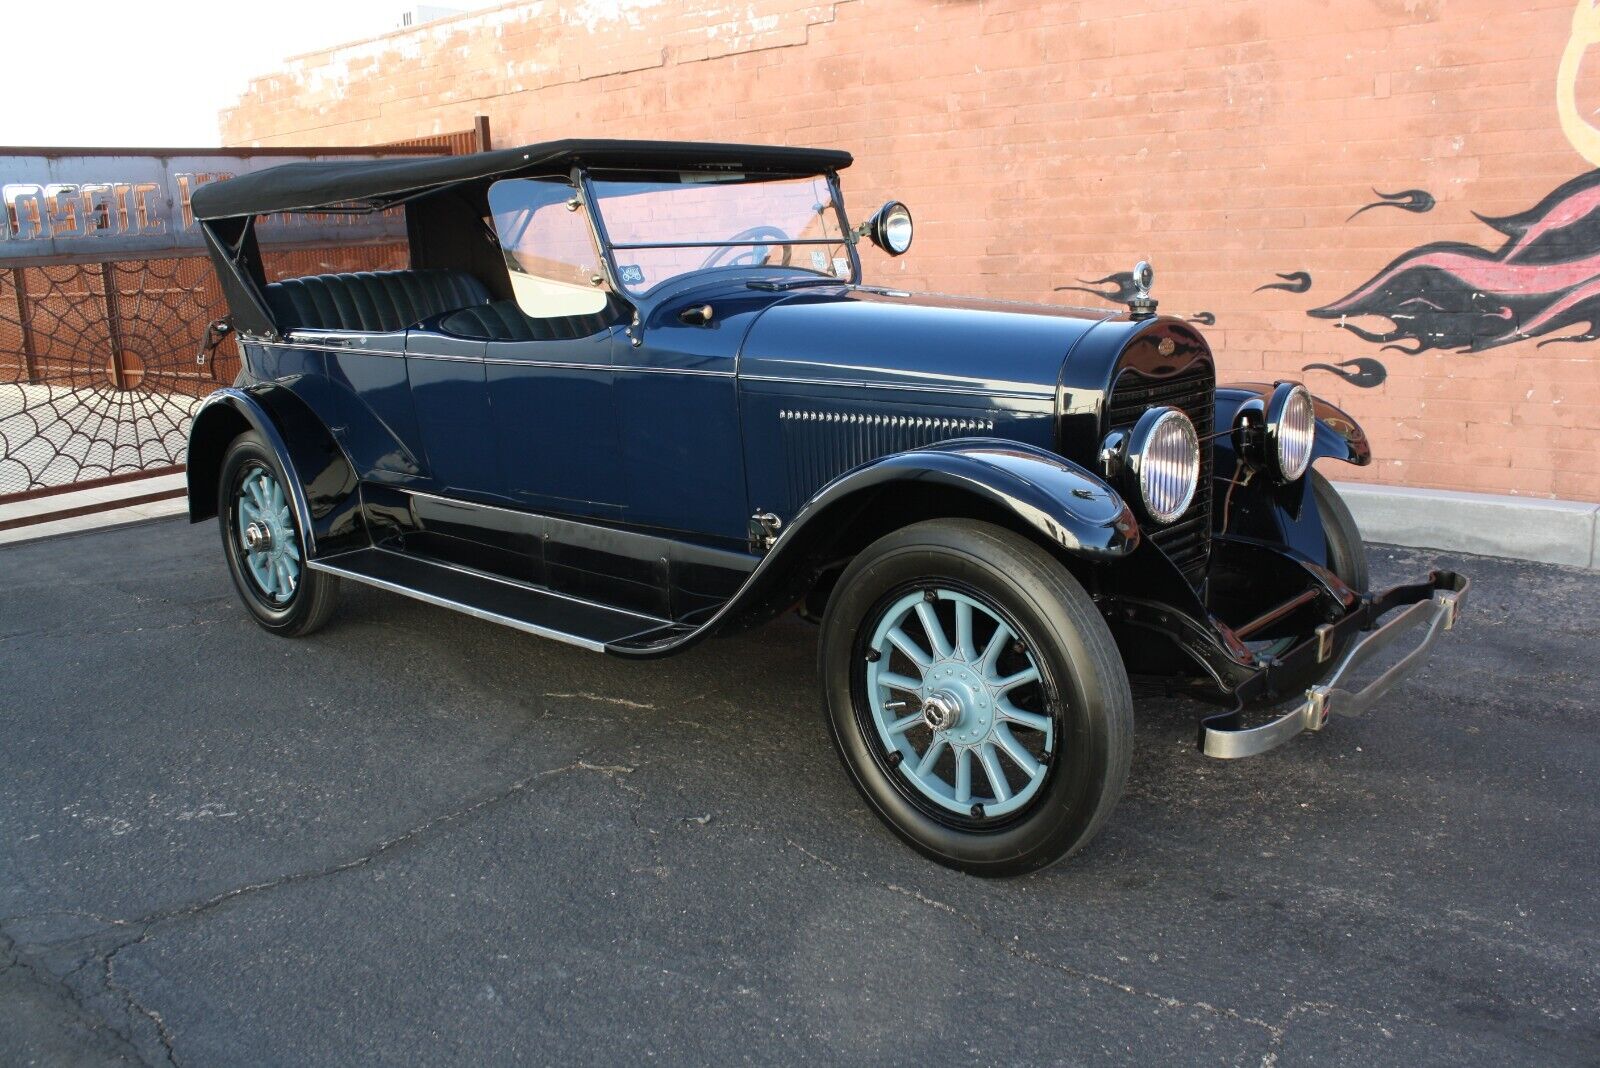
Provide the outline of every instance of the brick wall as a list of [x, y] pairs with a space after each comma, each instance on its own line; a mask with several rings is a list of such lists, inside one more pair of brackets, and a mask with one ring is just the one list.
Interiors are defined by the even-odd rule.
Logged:
[[1588, 74], [1578, 61], [1599, 33], [1566, 0], [1138, 0], [1126, 5], [1028, 0], [935, 3], [918, 0], [516, 3], [292, 59], [283, 71], [258, 79], [221, 121], [226, 144], [367, 144], [462, 128], [487, 112], [499, 146], [571, 135], [756, 141], [845, 147], [857, 157], [844, 182], [858, 219], [891, 194], [909, 202], [918, 218], [917, 246], [900, 261], [867, 251], [868, 279], [933, 290], [1099, 305], [1110, 295], [1137, 258], [1153, 260], [1162, 311], [1202, 320], [1225, 378], [1299, 376], [1359, 417], [1372, 435], [1379, 461], [1356, 477], [1413, 485], [1600, 501], [1600, 364], [1600, 207], [1600, 136], [1589, 123], [1600, 100], [1600, 49]]

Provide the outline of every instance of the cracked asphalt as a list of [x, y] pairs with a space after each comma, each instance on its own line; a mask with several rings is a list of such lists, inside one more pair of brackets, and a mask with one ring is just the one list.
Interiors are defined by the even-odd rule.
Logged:
[[259, 630], [235, 601], [212, 526], [167, 521], [0, 549], [0, 1061], [7, 1064], [794, 1063], [1593, 1064], [1600, 1060], [1600, 715], [1600, 575], [1555, 567], [1373, 547], [1375, 580], [1398, 581], [1438, 562], [1473, 575], [1470, 611], [1424, 672], [1368, 714], [1249, 762], [1208, 762], [1193, 749], [1196, 705], [1143, 697], [1130, 788], [1105, 832], [1084, 854], [1035, 877], [992, 883], [937, 868], [904, 848], [865, 811], [828, 744], [814, 681], [814, 630], [793, 619], [656, 664], [611, 660], [348, 584], [336, 621], [310, 640], [284, 641]]

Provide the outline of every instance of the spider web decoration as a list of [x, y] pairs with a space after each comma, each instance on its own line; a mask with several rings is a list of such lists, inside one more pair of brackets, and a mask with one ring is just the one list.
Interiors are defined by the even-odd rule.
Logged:
[[[0, 270], [0, 497], [134, 473], [172, 469], [184, 463], [190, 421], [203, 396], [233, 381], [239, 369], [238, 349], [231, 337], [202, 366], [196, 359], [207, 325], [227, 312], [214, 272], [203, 256], [93, 263], [25, 266]], [[402, 268], [408, 264], [407, 246], [394, 244], [273, 252], [262, 257], [269, 280], [306, 274]]]

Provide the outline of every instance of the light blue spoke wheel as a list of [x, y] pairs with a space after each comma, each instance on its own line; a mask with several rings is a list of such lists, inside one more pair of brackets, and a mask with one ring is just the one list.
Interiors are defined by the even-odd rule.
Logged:
[[235, 488], [234, 523], [240, 562], [259, 593], [274, 607], [286, 606], [298, 592], [302, 572], [300, 545], [291, 508], [282, 486], [272, 471], [261, 463], [251, 463], [242, 468]]
[[1125, 667], [1102, 613], [1061, 556], [1015, 531], [977, 520], [934, 518], [899, 527], [858, 551], [830, 589], [820, 634], [818, 660], [828, 723], [843, 764], [868, 805], [902, 840], [939, 863], [979, 876], [1008, 876], [1034, 871], [1069, 855], [1092, 839], [1112, 811], [1126, 778], [1131, 756], [1132, 712]]
[[1055, 756], [1056, 733], [1043, 674], [1018, 625], [980, 596], [959, 589], [931, 585], [899, 594], [880, 612], [867, 641], [866, 704], [887, 764], [923, 800], [957, 817], [996, 821], [1026, 808], [1037, 796]]
[[233, 440], [224, 455], [217, 483], [218, 521], [231, 576], [246, 608], [263, 628], [284, 637], [301, 637], [323, 626], [335, 609], [338, 586], [335, 576], [306, 567], [308, 534], [302, 527], [293, 492], [296, 484], [287, 478], [282, 460], [256, 433], [247, 431]]

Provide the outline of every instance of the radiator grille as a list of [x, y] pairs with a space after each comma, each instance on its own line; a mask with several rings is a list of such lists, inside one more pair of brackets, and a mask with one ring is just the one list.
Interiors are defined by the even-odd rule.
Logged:
[[1215, 407], [1215, 372], [1209, 361], [1201, 359], [1178, 374], [1156, 379], [1132, 370], [1124, 370], [1117, 380], [1106, 408], [1106, 429], [1131, 428], [1148, 408], [1169, 405], [1184, 411], [1193, 423], [1202, 443], [1199, 482], [1191, 507], [1172, 524], [1145, 523], [1144, 528], [1152, 541], [1174, 561], [1196, 588], [1205, 578], [1209, 559], [1211, 532], [1213, 453], [1212, 440]]

